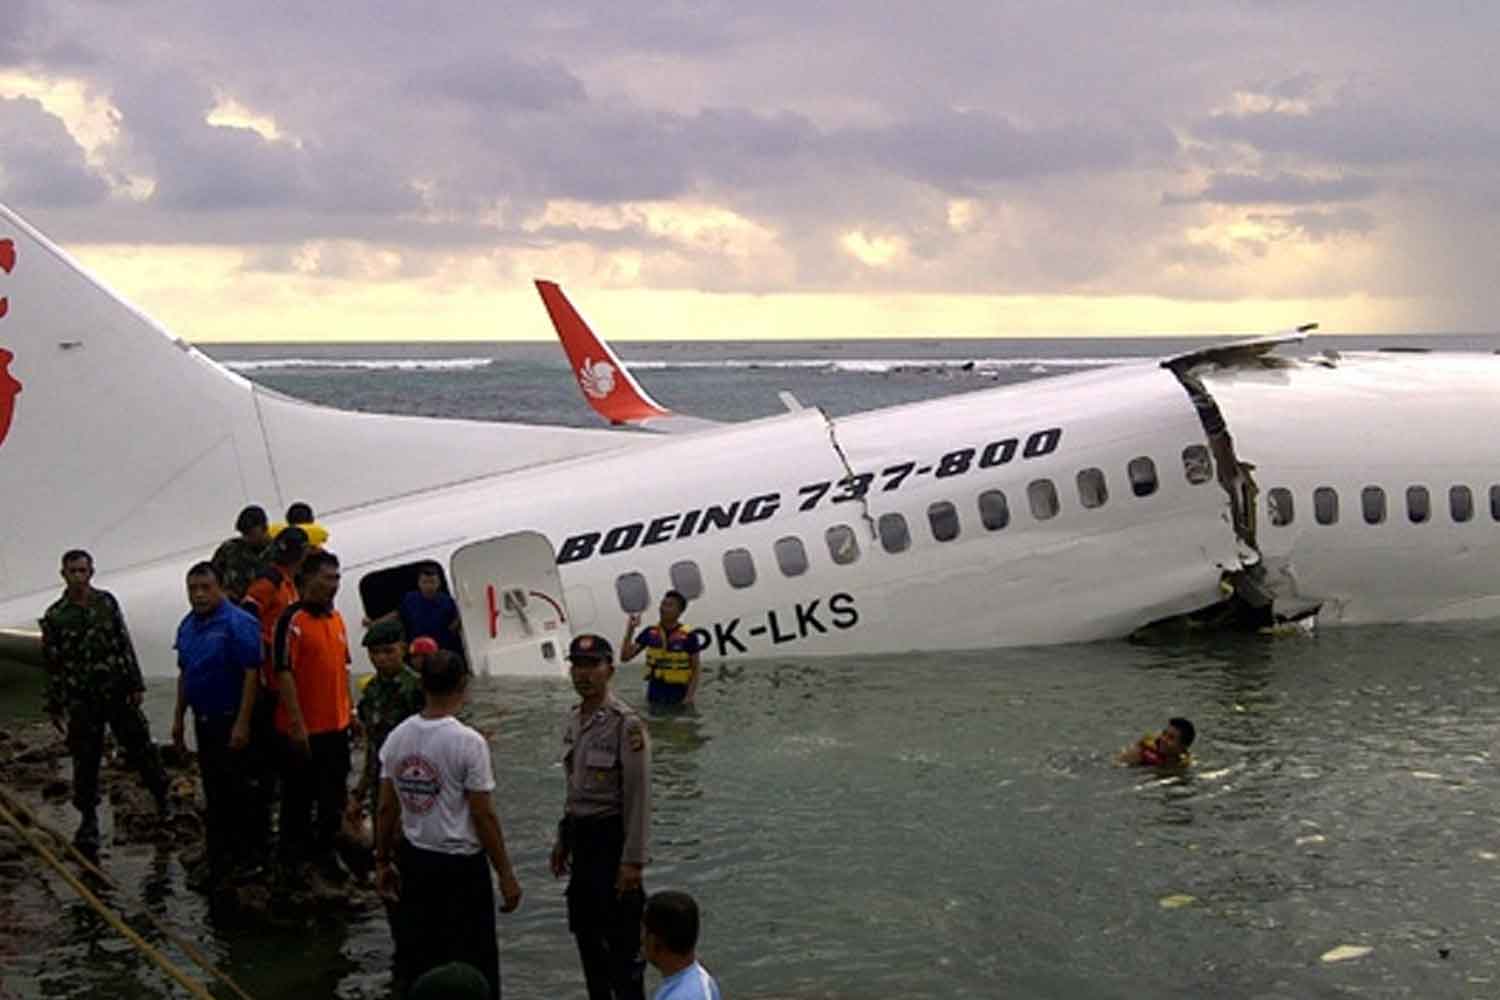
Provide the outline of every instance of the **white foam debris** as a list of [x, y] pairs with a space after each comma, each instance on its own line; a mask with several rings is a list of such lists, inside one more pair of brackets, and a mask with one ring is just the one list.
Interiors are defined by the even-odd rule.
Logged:
[[1318, 834], [1298, 836], [1295, 840], [1295, 844], [1299, 846], [1310, 844], [1316, 844], [1325, 843], [1327, 839], [1324, 835]]
[[1500, 857], [1495, 852], [1484, 850], [1476, 850], [1476, 855], [1480, 860], [1491, 861], [1495, 860]]
[[1373, 951], [1373, 947], [1360, 945], [1340, 945], [1324, 953], [1321, 957], [1321, 961], [1328, 963], [1334, 963], [1362, 958]]
[[1192, 904], [1196, 902], [1196, 897], [1186, 894], [1174, 894], [1161, 898], [1158, 905], [1164, 909], [1178, 909]]
[[1442, 775], [1435, 772], [1425, 771], [1411, 771], [1411, 776], [1420, 780], [1442, 780]]

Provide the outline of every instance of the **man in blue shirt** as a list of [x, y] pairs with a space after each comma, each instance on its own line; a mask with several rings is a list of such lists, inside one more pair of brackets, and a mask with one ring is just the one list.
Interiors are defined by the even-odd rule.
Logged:
[[645, 905], [642, 918], [642, 947], [645, 957], [664, 977], [652, 1000], [721, 1000], [717, 981], [697, 962], [696, 949], [700, 924], [698, 907], [693, 897], [684, 892], [662, 891], [652, 895]]
[[262, 660], [260, 627], [255, 617], [230, 603], [224, 595], [218, 573], [211, 562], [199, 562], [189, 570], [186, 579], [191, 612], [180, 622], [175, 645], [180, 670], [172, 735], [174, 744], [183, 750], [186, 709], [193, 709], [198, 756], [206, 807], [206, 833], [210, 883], [217, 887], [230, 873], [236, 862], [247, 857], [249, 845], [240, 842], [251, 828], [244, 766], [236, 757], [249, 743], [251, 717], [258, 688], [258, 670]]
[[404, 595], [398, 607], [398, 614], [405, 636], [411, 639], [421, 636], [429, 636], [436, 640], [440, 648], [463, 656], [463, 646], [459, 631], [459, 613], [456, 603], [450, 595], [442, 590], [441, 570], [436, 563], [425, 563], [418, 570], [417, 589]]

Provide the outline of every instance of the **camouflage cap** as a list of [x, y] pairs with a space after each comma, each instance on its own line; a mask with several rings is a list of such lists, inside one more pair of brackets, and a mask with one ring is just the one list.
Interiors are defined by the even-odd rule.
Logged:
[[387, 619], [373, 622], [366, 632], [362, 644], [367, 647], [388, 645], [401, 642], [405, 638], [400, 622], [393, 620]]

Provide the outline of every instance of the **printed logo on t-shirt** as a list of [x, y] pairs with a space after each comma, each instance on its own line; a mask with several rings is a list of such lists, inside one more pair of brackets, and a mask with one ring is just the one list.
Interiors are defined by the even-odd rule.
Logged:
[[426, 814], [436, 805], [441, 791], [441, 780], [436, 766], [425, 758], [414, 754], [401, 759], [396, 766], [394, 781], [404, 807], [413, 814]]

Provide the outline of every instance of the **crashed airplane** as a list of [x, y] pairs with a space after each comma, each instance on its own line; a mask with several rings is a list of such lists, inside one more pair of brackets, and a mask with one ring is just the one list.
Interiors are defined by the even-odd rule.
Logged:
[[[242, 504], [312, 500], [344, 565], [340, 607], [350, 623], [385, 613], [412, 584], [420, 561], [438, 560], [460, 605], [469, 657], [487, 673], [558, 675], [569, 636], [584, 629], [612, 635], [671, 586], [689, 596], [708, 659], [994, 647], [1118, 638], [1163, 621], [1249, 628], [1296, 618], [1334, 624], [1491, 618], [1500, 612], [1494, 564], [1500, 537], [1500, 464], [1483, 431], [1500, 383], [1500, 357], [1376, 352], [1296, 359], [1279, 352], [1306, 331], [1195, 351], [1156, 363], [1136, 363], [837, 418], [789, 399], [782, 415], [727, 426], [676, 414], [653, 400], [550, 282], [538, 285], [586, 397], [609, 422], [672, 432], [659, 434], [356, 414], [301, 403], [228, 372], [124, 303], [10, 210], [0, 211], [0, 363], [0, 556], [0, 617], [11, 653], [35, 651], [36, 618], [58, 592], [58, 554], [74, 545], [94, 552], [101, 585], [121, 598], [148, 673], [172, 673], [171, 635], [184, 610], [183, 571], [211, 551]], [[421, 454], [393, 477], [390, 457]]]

